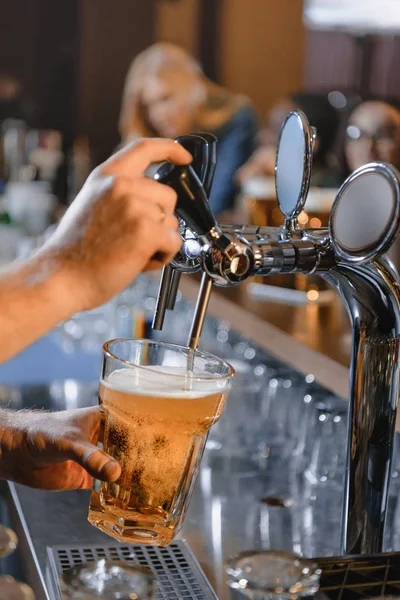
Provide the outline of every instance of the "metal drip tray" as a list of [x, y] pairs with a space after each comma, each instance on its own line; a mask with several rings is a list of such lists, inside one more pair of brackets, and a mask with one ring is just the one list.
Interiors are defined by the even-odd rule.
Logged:
[[388, 553], [371, 556], [358, 556], [315, 559], [322, 571], [320, 590], [317, 598], [336, 600], [353, 600], [367, 598], [389, 596], [400, 596], [400, 553]]
[[157, 578], [158, 588], [157, 600], [213, 600], [217, 598], [203, 572], [186, 543], [181, 541], [177, 541], [164, 548], [151, 546], [121, 545], [112, 544], [108, 545], [89, 545], [55, 546], [47, 548], [48, 558], [46, 573], [46, 578], [52, 600], [63, 600], [58, 583], [59, 577], [64, 571], [81, 564], [106, 558], [115, 561], [123, 561], [129, 563], [143, 565], [150, 567]]

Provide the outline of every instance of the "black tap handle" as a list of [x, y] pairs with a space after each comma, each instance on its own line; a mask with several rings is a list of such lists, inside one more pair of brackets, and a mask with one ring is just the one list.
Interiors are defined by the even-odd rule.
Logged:
[[217, 151], [218, 141], [217, 137], [210, 133], [206, 132], [202, 132], [197, 134], [197, 135], [202, 137], [208, 144], [208, 148], [207, 167], [205, 170], [205, 174], [201, 180], [204, 188], [208, 198], [210, 194], [214, 177], [217, 163]]
[[175, 141], [183, 146], [193, 156], [193, 160], [191, 166], [194, 170], [200, 181], [204, 184], [204, 178], [206, 173], [209, 157], [209, 149], [208, 142], [203, 138], [196, 134], [189, 134], [187, 135], [179, 136]]
[[184, 166], [180, 166], [166, 162], [159, 168], [154, 176], [154, 179], [173, 188], [176, 192], [178, 197], [175, 212], [193, 231], [199, 235], [207, 234], [216, 224], [215, 218], [210, 209], [205, 191], [201, 182], [193, 169], [190, 165]]
[[217, 157], [217, 146], [218, 140], [213, 134], [205, 132], [206, 133], [197, 133], [180, 136], [175, 140], [179, 143], [192, 154], [193, 158], [191, 165], [203, 185], [207, 197], [209, 197], [216, 167]]

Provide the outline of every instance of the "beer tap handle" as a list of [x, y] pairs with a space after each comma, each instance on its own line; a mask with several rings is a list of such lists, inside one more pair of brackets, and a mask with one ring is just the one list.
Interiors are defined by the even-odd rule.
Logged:
[[169, 297], [169, 292], [171, 284], [172, 275], [173, 269], [169, 264], [164, 266], [162, 272], [159, 286], [159, 290], [156, 304], [152, 326], [153, 330], [162, 330]]
[[[176, 141], [185, 147], [193, 155], [193, 161], [191, 165], [203, 185], [204, 190], [208, 199], [210, 194], [215, 172], [217, 160], [217, 148], [218, 140], [212, 133], [197, 133], [179, 137]], [[180, 281], [181, 273], [176, 270], [173, 271], [167, 307], [168, 310], [173, 310]]]
[[172, 274], [171, 272], [170, 283], [166, 305], [166, 309], [171, 311], [174, 310], [175, 305], [180, 281], [181, 273], [175, 269], [171, 265]]
[[[214, 135], [206, 133], [178, 137], [176, 141], [185, 147], [194, 157], [191, 166], [181, 167], [165, 162], [158, 170], [154, 179], [170, 186], [176, 191], [178, 196], [176, 208], [176, 214], [199, 236], [208, 234], [216, 225], [215, 219], [208, 205], [208, 196], [210, 192], [215, 171], [217, 158], [217, 139]], [[153, 324], [154, 329], [162, 329], [166, 310], [174, 310], [181, 274], [169, 265], [163, 269]], [[195, 342], [196, 346], [203, 326], [205, 310], [203, 315], [196, 319], [198, 335]], [[209, 285], [211, 293], [211, 279]], [[199, 295], [203, 288], [203, 283]]]
[[198, 347], [210, 298], [213, 284], [212, 279], [208, 274], [204, 272], [202, 278], [194, 314], [190, 333], [188, 343], [188, 347], [194, 350]]
[[193, 156], [193, 161], [191, 165], [203, 185], [207, 198], [209, 197], [214, 177], [217, 161], [217, 148], [218, 140], [213, 134], [206, 132], [202, 132], [179, 137], [175, 140], [185, 147]]
[[191, 166], [179, 166], [169, 163], [164, 163], [155, 174], [154, 179], [173, 188], [177, 194], [176, 214], [199, 236], [207, 235], [217, 224], [214, 216], [208, 204], [207, 196], [205, 192], [204, 187]]
[[192, 169], [194, 170], [200, 181], [204, 184], [205, 179], [208, 167], [209, 157], [209, 142], [198, 134], [190, 134], [178, 137], [175, 141], [181, 145], [187, 150], [189, 151], [193, 158], [191, 165]]
[[[178, 137], [175, 141], [179, 143], [192, 154], [193, 158], [191, 165], [202, 184], [208, 197], [211, 187], [214, 175], [216, 163], [216, 152], [217, 138], [212, 134], [204, 133], [206, 134], [191, 134]], [[173, 268], [170, 273], [170, 282], [167, 290], [166, 309], [173, 310], [175, 305], [177, 294], [179, 288], [181, 273]]]
[[208, 154], [205, 172], [203, 176], [204, 177], [200, 177], [207, 196], [209, 198], [215, 173], [217, 162], [217, 153], [218, 139], [213, 134], [209, 133], [200, 133], [196, 135], [203, 137], [202, 138], [206, 141], [208, 145]]

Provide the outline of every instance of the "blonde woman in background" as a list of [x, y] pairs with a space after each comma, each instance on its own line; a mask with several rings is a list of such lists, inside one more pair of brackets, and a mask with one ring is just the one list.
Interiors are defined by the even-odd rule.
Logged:
[[255, 139], [257, 132], [257, 121], [255, 112], [249, 99], [241, 95], [237, 95], [214, 83], [205, 77], [198, 62], [178, 46], [165, 43], [158, 43], [148, 48], [134, 59], [128, 72], [125, 84], [120, 119], [120, 132], [123, 143], [142, 137], [168, 137], [172, 138], [197, 131], [207, 131], [215, 134], [219, 140], [218, 151], [218, 162], [210, 199], [211, 208], [218, 214], [233, 207], [236, 192], [235, 173], [250, 157], [255, 148]]

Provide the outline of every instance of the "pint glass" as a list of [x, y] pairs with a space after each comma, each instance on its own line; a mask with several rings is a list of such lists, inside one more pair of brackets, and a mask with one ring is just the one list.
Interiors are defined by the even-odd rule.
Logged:
[[108, 341], [103, 347], [103, 361], [99, 392], [99, 399], [105, 415], [104, 450], [118, 461], [122, 468], [122, 474], [115, 483], [96, 482], [92, 494], [88, 518], [91, 523], [120, 541], [164, 546], [170, 543], [182, 526], [192, 492], [210, 427], [219, 419], [231, 384], [233, 369], [229, 364], [211, 354], [157, 341], [125, 339]]

